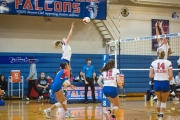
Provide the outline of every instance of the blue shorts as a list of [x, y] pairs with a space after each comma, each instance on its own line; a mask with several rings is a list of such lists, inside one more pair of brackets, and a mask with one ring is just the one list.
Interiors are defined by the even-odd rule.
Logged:
[[118, 92], [116, 87], [110, 86], [104, 86], [103, 88], [103, 92], [106, 97], [109, 97], [114, 98], [118, 96]]
[[58, 81], [55, 82], [51, 84], [51, 88], [55, 94], [56, 91], [57, 92], [62, 89], [62, 82]]
[[59, 65], [64, 62], [66, 62], [69, 66], [69, 61], [65, 59], [61, 59]]
[[154, 80], [154, 90], [157, 92], [169, 92], [170, 90], [170, 84], [168, 80], [160, 81]]

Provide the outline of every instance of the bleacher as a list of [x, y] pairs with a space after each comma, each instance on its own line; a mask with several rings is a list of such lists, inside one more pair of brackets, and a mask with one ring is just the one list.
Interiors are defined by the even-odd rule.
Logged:
[[[1, 59], [3, 56], [7, 56], [11, 57], [14, 56], [19, 57], [17, 56], [24, 57], [22, 56], [27, 57], [26, 56], [40, 59], [40, 60], [37, 64], [36, 63], [37, 67], [38, 76], [40, 76], [40, 72], [45, 72], [46, 76], [50, 76], [53, 77], [55, 72], [58, 68], [60, 59], [61, 58], [61, 54], [53, 53], [0, 53]], [[137, 71], [127, 70], [129, 71], [122, 71], [125, 76], [125, 85], [124, 87], [126, 91], [126, 93], [136, 93], [134, 94], [142, 93], [146, 92], [149, 88], [149, 84], [148, 83], [150, 80], [148, 76], [149, 76], [149, 71], [145, 70]], [[99, 71], [102, 66], [102, 55], [100, 54], [73, 54], [71, 60], [71, 64], [73, 75], [75, 78], [79, 73], [83, 67], [86, 63], [86, 58], [90, 58], [92, 59], [92, 63], [98, 76], [101, 73]], [[140, 56], [128, 55], [121, 55], [120, 58], [120, 67], [126, 69], [124, 68], [131, 69], [137, 69], [139, 68], [144, 69], [148, 69], [150, 65], [150, 64], [155, 57], [156, 56], [146, 56], [138, 55]], [[27, 93], [27, 83], [26, 79], [29, 73], [29, 67], [30, 65], [26, 63], [24, 64], [1, 64], [3, 60], [2, 58], [0, 61], [0, 72], [4, 74], [6, 78], [10, 75], [10, 71], [13, 70], [20, 70], [21, 72], [21, 76], [24, 76], [24, 91], [26, 95]], [[177, 68], [177, 59], [179, 59], [179, 56], [172, 56], [171, 55], [170, 60], [171, 62], [172, 60], [173, 68]], [[178, 74], [176, 72], [178, 71], [174, 71], [174, 75]], [[14, 85], [15, 89], [18, 85]], [[118, 67], [119, 65], [119, 59], [118, 61]]]

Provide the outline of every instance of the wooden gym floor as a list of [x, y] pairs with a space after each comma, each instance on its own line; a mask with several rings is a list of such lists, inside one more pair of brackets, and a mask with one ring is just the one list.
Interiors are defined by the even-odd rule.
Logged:
[[[46, 120], [45, 116], [43, 114], [43, 110], [48, 107], [50, 106], [50, 104], [44, 102], [44, 104], [38, 103], [37, 104], [35, 100], [31, 100], [28, 105], [27, 103], [26, 105], [26, 101], [14, 100], [10, 101], [6, 100], [6, 105], [4, 106], [0, 106], [0, 120]], [[119, 112], [119, 116], [116, 120], [157, 120], [157, 115], [155, 107], [156, 106], [156, 102], [154, 102], [144, 101], [142, 97], [133, 97], [129, 98], [120, 98], [121, 108]], [[68, 104], [68, 108], [71, 113], [75, 115], [75, 118], [68, 119], [64, 119], [64, 113], [62, 109], [62, 108], [57, 109], [51, 113], [52, 118], [50, 119], [53, 120], [106, 120], [102, 113], [105, 108], [102, 108], [100, 103], [98, 104], [88, 103], [90, 104]], [[166, 112], [163, 120], [180, 120], [180, 104], [176, 101], [168, 101]]]

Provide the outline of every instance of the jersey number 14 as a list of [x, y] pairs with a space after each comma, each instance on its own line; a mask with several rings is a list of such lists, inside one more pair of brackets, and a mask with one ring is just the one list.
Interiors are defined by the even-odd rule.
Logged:
[[165, 69], [165, 63], [158, 63], [158, 69]]

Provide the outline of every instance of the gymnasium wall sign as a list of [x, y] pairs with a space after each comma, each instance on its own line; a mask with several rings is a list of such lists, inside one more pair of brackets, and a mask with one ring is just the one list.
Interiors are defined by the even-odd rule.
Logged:
[[92, 19], [99, 19], [104, 20], [106, 19], [107, 1], [105, 0], [0, 0], [0, 13], [5, 14], [15, 14], [22, 15], [41, 16], [57, 17], [72, 18], [80, 18], [89, 17]]
[[46, 57], [36, 56], [35, 57], [29, 56], [0, 56], [0, 64], [29, 64], [29, 61], [33, 61], [35, 63], [47, 63], [45, 62], [49, 59], [44, 58]]
[[125, 17], [129, 16], [129, 9], [125, 7], [121, 9], [121, 14], [124, 18]]

